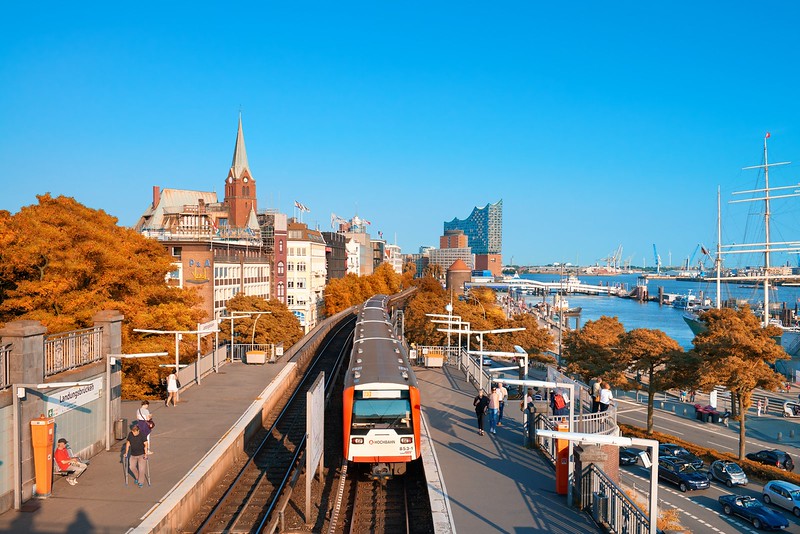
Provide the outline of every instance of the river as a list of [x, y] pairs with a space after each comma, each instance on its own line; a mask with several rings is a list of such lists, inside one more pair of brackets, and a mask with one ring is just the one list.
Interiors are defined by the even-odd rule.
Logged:
[[[660, 329], [686, 349], [691, 348], [694, 335], [682, 318], [684, 311], [668, 306], [661, 306], [656, 302], [639, 302], [634, 300], [612, 296], [593, 296], [572, 294], [567, 296], [569, 307], [581, 307], [580, 323], [598, 319], [602, 316], [617, 317], [627, 330], [638, 328]], [[696, 295], [702, 293], [714, 300], [716, 292], [715, 284], [711, 282], [693, 282], [670, 280], [649, 280], [648, 289], [651, 296], [658, 295], [658, 287], [664, 287], [664, 292], [685, 295], [691, 292]], [[763, 288], [744, 287], [734, 284], [722, 284], [722, 301], [731, 298], [746, 299], [753, 304], [763, 301]], [[593, 285], [621, 285], [630, 289], [635, 288], [638, 276], [634, 274], [611, 276], [579, 276], [580, 282]], [[771, 291], [770, 302], [784, 303], [788, 307], [796, 307], [800, 293], [800, 287], [779, 287]], [[520, 277], [545, 282], [557, 282], [561, 276], [553, 274], [525, 274]], [[543, 296], [525, 296], [528, 305], [543, 301]], [[570, 326], [574, 328], [574, 319], [570, 318]], [[545, 297], [552, 303], [553, 295]]]

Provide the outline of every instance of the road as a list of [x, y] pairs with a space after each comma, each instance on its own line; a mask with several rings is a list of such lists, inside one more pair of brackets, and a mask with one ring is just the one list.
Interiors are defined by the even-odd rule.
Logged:
[[[676, 508], [680, 513], [680, 523], [695, 533], [759, 532], [741, 518], [724, 515], [717, 500], [720, 495], [731, 493], [749, 495], [761, 499], [761, 484], [750, 483], [747, 487], [730, 489], [714, 481], [709, 489], [683, 493], [669, 483], [663, 482], [659, 486], [660, 507]], [[738, 453], [738, 426], [733, 424], [728, 428], [718, 424], [707, 424], [665, 411], [656, 410], [654, 414], [655, 430], [673, 435], [689, 442], [727, 452]], [[748, 419], [748, 437], [746, 441], [747, 452], [776, 448], [785, 450], [797, 458], [798, 452], [797, 441], [777, 443], [764, 438], [777, 434], [777, 428], [787, 429], [786, 437], [797, 422], [770, 416], [752, 422], [752, 437], [750, 428], [752, 420]], [[617, 400], [618, 422], [643, 427], [646, 420], [646, 406], [625, 398]], [[622, 483], [634, 488], [645, 497], [649, 486], [649, 471], [639, 465], [620, 469]], [[786, 531], [800, 534], [800, 519], [795, 517], [791, 512], [771, 506], [774, 510], [779, 510], [791, 523]], [[683, 414], [680, 403], [676, 412]], [[668, 403], [667, 407], [670, 411], [674, 405]]]

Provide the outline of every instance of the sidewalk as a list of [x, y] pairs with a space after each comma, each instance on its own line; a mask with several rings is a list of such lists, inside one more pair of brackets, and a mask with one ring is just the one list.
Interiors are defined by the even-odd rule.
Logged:
[[[237, 362], [222, 366], [217, 374], [211, 374], [204, 378], [200, 386], [194, 385], [181, 392], [181, 402], [175, 407], [166, 407], [163, 402], [151, 401], [150, 410], [156, 423], [150, 440], [154, 454], [149, 458], [152, 486], [137, 487], [130, 476], [126, 487], [121, 460], [123, 440], [114, 444], [110, 451], [93, 456], [89, 467], [72, 487], [61, 477], [55, 477], [51, 498], [40, 500], [34, 499], [27, 502], [25, 508], [39, 508], [29, 512], [13, 510], [0, 515], [0, 532], [48, 534], [53, 533], [123, 533], [138, 525], [142, 517], [163, 498], [228, 431], [285, 365], [284, 361], [277, 364], [249, 365]], [[125, 401], [123, 405], [123, 416], [131, 423], [139, 406], [140, 401]]]

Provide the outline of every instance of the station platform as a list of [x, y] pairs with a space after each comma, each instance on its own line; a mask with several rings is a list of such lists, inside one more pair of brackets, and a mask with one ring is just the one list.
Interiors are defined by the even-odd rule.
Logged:
[[[125, 441], [117, 441], [109, 451], [95, 455], [75, 486], [70, 486], [63, 477], [55, 477], [51, 496], [46, 499], [32, 499], [24, 504], [23, 511], [12, 510], [0, 515], [0, 532], [45, 534], [56, 533], [90, 533], [101, 534], [124, 533], [140, 525], [145, 517], [159, 504], [167, 498], [170, 493], [229, 431], [286, 365], [286, 361], [273, 364], [251, 365], [235, 362], [221, 366], [218, 373], [212, 373], [203, 378], [201, 384], [188, 387], [181, 392], [179, 405], [167, 408], [163, 401], [150, 400], [150, 410], [156, 423], [151, 436], [151, 445], [154, 452], [149, 459], [151, 486], [137, 487], [130, 476], [126, 487], [122, 462], [122, 447]], [[131, 424], [141, 401], [124, 401], [123, 416]]]
[[522, 417], [518, 401], [510, 400], [505, 407], [503, 424], [493, 436], [487, 432], [482, 436], [477, 433], [477, 421], [472, 403], [477, 391], [460, 370], [446, 366], [442, 368], [415, 368], [423, 402], [423, 414], [427, 421], [430, 442], [439, 465], [453, 525], [456, 532], [546, 533], [567, 534], [583, 534], [601, 531], [588, 515], [566, 506], [566, 496], [555, 494], [555, 470], [540, 454], [523, 446]]

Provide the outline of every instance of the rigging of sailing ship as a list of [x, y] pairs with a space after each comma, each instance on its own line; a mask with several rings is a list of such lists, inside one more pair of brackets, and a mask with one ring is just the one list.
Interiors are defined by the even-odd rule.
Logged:
[[[770, 229], [771, 217], [770, 202], [776, 200], [800, 196], [797, 192], [798, 185], [771, 187], [769, 180], [769, 168], [777, 166], [790, 164], [790, 162], [769, 163], [767, 141], [771, 134], [767, 133], [764, 138], [763, 157], [763, 164], [743, 168], [743, 170], [764, 169], [764, 188], [736, 192], [732, 195], [752, 194], [753, 198], [730, 201], [730, 204], [748, 202], [763, 202], [764, 210], [764, 242], [723, 245], [721, 237], [720, 194], [718, 188], [717, 203], [718, 212], [717, 221], [717, 245], [715, 262], [716, 277], [710, 280], [716, 280], [716, 293], [715, 306], [718, 310], [721, 306], [722, 257], [731, 254], [763, 254], [763, 268], [758, 272], [747, 276], [725, 277], [724, 281], [753, 281], [763, 284], [764, 293], [762, 318], [764, 327], [770, 324], [781, 327], [781, 344], [786, 352], [792, 356], [800, 355], [800, 329], [794, 326], [771, 323], [770, 305], [770, 296], [771, 280], [778, 278], [773, 273], [771, 255], [775, 253], [800, 253], [800, 241], [772, 241]], [[703, 310], [684, 313], [684, 319], [696, 335], [707, 328], [701, 318]], [[800, 276], [780, 274], [781, 279], [800, 279]], [[793, 189], [792, 193], [772, 193]]]

